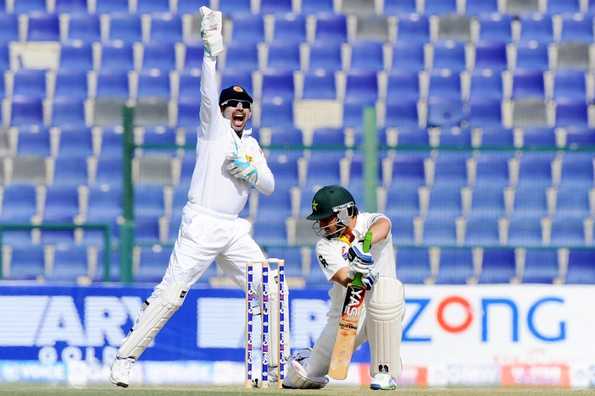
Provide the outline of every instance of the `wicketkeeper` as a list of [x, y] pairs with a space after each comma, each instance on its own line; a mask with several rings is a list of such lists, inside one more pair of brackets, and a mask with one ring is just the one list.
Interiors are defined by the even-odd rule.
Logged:
[[[400, 347], [404, 312], [404, 297], [403, 286], [397, 278], [390, 220], [380, 213], [359, 213], [354, 199], [350, 192], [340, 186], [325, 186], [316, 193], [312, 201], [312, 212], [307, 218], [314, 221], [314, 229], [321, 238], [316, 245], [316, 252], [322, 271], [333, 285], [330, 291], [331, 303], [327, 323], [313, 349], [300, 351], [290, 358], [284, 386], [288, 388], [323, 388], [328, 382], [327, 376], [338, 328], [338, 324], [348, 284], [353, 280], [355, 273], [361, 273], [364, 287], [368, 290], [356, 337], [355, 348], [367, 340], [370, 344], [371, 358], [370, 372], [372, 379], [370, 388], [380, 390], [396, 390], [396, 379], [401, 371]], [[365, 253], [362, 245], [364, 237], [369, 230], [373, 235], [370, 253]]]
[[[183, 211], [181, 224], [165, 275], [146, 302], [132, 329], [121, 345], [111, 369], [110, 381], [119, 386], [128, 387], [131, 367], [171, 317], [181, 306], [190, 288], [203, 274], [215, 259], [222, 271], [241, 287], [245, 286], [246, 265], [249, 261], [255, 265], [255, 279], [260, 280], [260, 262], [265, 259], [262, 251], [250, 235], [251, 225], [247, 220], [237, 217], [244, 207], [253, 188], [269, 196], [273, 192], [275, 182], [258, 142], [251, 135], [251, 129], [246, 129], [246, 125], [251, 116], [252, 98], [243, 87], [236, 85], [226, 88], [219, 95], [216, 77], [216, 57], [224, 50], [222, 34], [222, 14], [201, 6], [200, 11], [202, 16], [201, 31], [205, 51], [202, 65], [201, 82], [200, 127], [197, 145], [197, 157], [187, 201]], [[254, 287], [261, 290], [260, 283]]]

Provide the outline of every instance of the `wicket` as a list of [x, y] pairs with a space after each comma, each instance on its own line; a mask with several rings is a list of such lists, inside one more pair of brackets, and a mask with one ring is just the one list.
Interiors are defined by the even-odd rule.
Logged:
[[257, 386], [265, 388], [269, 386], [269, 365], [272, 359], [271, 353], [272, 349], [270, 302], [269, 277], [269, 264], [276, 264], [278, 273], [278, 295], [277, 326], [272, 330], [277, 332], [279, 345], [278, 351], [277, 380], [277, 386], [281, 388], [285, 373], [286, 360], [285, 356], [286, 334], [286, 305], [288, 301], [288, 296], [285, 290], [285, 263], [283, 259], [269, 258], [262, 262], [261, 281], [262, 292], [260, 313], [262, 318], [261, 373], [260, 381], [254, 377], [254, 316], [254, 306], [258, 302], [257, 292], [254, 288], [254, 265], [250, 262], [247, 267], [246, 284], [246, 334], [245, 365], [246, 373], [245, 388]]

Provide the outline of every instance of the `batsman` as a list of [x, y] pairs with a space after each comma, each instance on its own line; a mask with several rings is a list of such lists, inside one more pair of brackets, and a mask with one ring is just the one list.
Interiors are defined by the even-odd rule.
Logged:
[[313, 349], [296, 352], [290, 359], [284, 384], [286, 388], [312, 389], [323, 388], [328, 382], [327, 374], [338, 379], [344, 378], [353, 351], [365, 341], [369, 342], [371, 355], [370, 374], [372, 378], [370, 388], [376, 390], [394, 390], [397, 386], [396, 379], [400, 374], [402, 366], [400, 352], [402, 325], [405, 309], [403, 285], [396, 277], [395, 260], [390, 221], [384, 214], [359, 212], [352, 194], [342, 186], [330, 185], [318, 190], [312, 199], [312, 212], [307, 218], [314, 221], [314, 230], [321, 238], [316, 245], [316, 252], [321, 269], [332, 286], [329, 294], [331, 301], [326, 324]]

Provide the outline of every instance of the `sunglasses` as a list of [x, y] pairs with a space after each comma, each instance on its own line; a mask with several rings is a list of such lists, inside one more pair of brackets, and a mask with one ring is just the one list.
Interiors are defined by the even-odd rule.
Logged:
[[244, 109], [251, 109], [251, 103], [248, 101], [243, 100], [229, 99], [221, 104], [221, 106], [225, 108], [229, 106], [233, 107], [237, 107], [241, 102], [243, 110]]

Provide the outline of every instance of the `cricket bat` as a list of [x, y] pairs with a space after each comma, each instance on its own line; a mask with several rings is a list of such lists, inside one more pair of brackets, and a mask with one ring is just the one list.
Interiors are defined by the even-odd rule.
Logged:
[[[346, 378], [354, 347], [360, 315], [363, 308], [366, 290], [363, 286], [360, 273], [356, 273], [354, 278], [348, 287], [342, 309], [336, 339], [331, 358], [329, 373], [330, 377], [339, 380]], [[371, 246], [372, 236], [371, 232], [367, 232], [364, 239], [363, 246], [364, 252], [369, 252]]]

